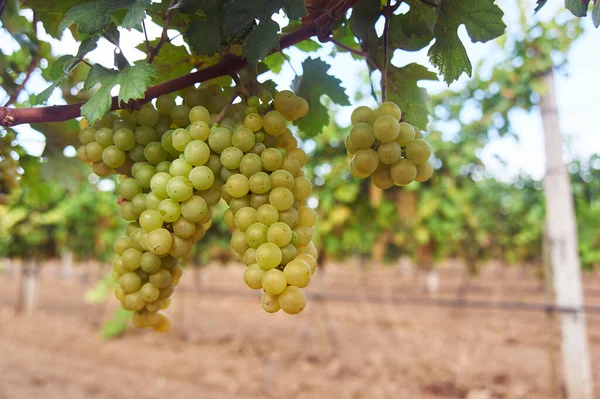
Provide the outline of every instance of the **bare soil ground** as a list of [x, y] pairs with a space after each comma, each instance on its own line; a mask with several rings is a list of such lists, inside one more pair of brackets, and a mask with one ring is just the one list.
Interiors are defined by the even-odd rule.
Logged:
[[[189, 272], [169, 311], [174, 323], [174, 330], [164, 335], [130, 329], [120, 338], [104, 341], [98, 337], [99, 325], [113, 312], [115, 301], [111, 299], [108, 305], [84, 303], [83, 293], [103, 271], [95, 268], [87, 282], [82, 280], [82, 269], [73, 280], [60, 280], [54, 267], [47, 267], [41, 272], [37, 310], [31, 315], [15, 315], [19, 278], [18, 272], [0, 275], [0, 399], [75, 398], [199, 399], [208, 398], [248, 398], [375, 399], [379, 398], [410, 399], [462, 398], [475, 399], [508, 398], [546, 399], [555, 397], [551, 385], [551, 354], [555, 355], [561, 375], [556, 329], [551, 328], [543, 312], [438, 307], [369, 301], [370, 296], [421, 295], [419, 279], [393, 268], [375, 268], [366, 274], [354, 267], [329, 266], [324, 277], [315, 281], [309, 291], [309, 305], [303, 314], [293, 317], [280, 313], [271, 316], [261, 310], [257, 294], [242, 287], [243, 268], [210, 266], [196, 276], [194, 270]], [[491, 268], [472, 282], [467, 300], [543, 301], [543, 292], [531, 273]], [[589, 340], [596, 381], [600, 381], [600, 314], [588, 316]], [[438, 298], [456, 298], [456, 288], [461, 278], [460, 271], [452, 268], [442, 274]], [[586, 283], [589, 305], [600, 304], [596, 289], [600, 287], [600, 278], [588, 275]], [[324, 289], [353, 300], [310, 301], [312, 295]]]

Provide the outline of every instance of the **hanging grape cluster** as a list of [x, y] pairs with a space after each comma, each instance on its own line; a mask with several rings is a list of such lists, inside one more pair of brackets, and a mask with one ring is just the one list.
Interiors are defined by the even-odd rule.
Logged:
[[0, 138], [0, 204], [7, 204], [10, 193], [18, 187], [20, 175], [18, 172], [18, 161], [13, 157], [11, 143], [14, 141], [15, 137], [14, 133], [10, 132], [6, 132], [4, 136]]
[[316, 268], [317, 251], [311, 241], [317, 212], [305, 205], [313, 187], [301, 170], [307, 158], [286, 124], [307, 114], [308, 104], [289, 90], [276, 93], [274, 101], [268, 94], [230, 105], [231, 89], [210, 85], [206, 87], [186, 89], [182, 94], [183, 104], [177, 106], [174, 96], [166, 95], [157, 98], [156, 107], [147, 103], [139, 111], [111, 113], [91, 126], [82, 120], [78, 156], [82, 161], [91, 163], [93, 171], [100, 176], [119, 173], [120, 211], [122, 218], [130, 222], [124, 235], [116, 240], [114, 247], [117, 256], [113, 265], [113, 278], [118, 284], [115, 294], [125, 309], [133, 311], [133, 324], [139, 328], [150, 327], [159, 332], [167, 331], [171, 325], [168, 317], [159, 311], [166, 308], [183, 273], [178, 260], [187, 257], [195, 243], [203, 238], [212, 220], [212, 208], [223, 198], [229, 206], [225, 216], [226, 222], [233, 230], [231, 246], [248, 267], [244, 275], [245, 282], [251, 289], [263, 289], [262, 307], [270, 313], [282, 309], [288, 313], [298, 313], [304, 309], [307, 300], [301, 289], [307, 285]]
[[384, 102], [374, 110], [366, 106], [359, 106], [352, 112], [351, 119], [352, 127], [344, 142], [350, 158], [350, 171], [355, 177], [366, 178], [370, 176], [373, 184], [380, 189], [385, 189], [395, 186], [405, 186], [414, 181], [421, 182], [427, 181], [432, 175], [434, 169], [429, 161], [432, 154], [432, 149], [428, 142], [423, 139], [421, 131], [406, 122], [401, 122], [402, 113], [399, 107], [393, 102]]

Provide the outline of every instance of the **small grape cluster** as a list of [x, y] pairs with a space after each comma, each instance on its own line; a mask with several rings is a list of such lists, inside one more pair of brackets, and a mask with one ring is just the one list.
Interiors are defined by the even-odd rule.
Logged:
[[421, 182], [427, 181], [432, 175], [434, 169], [429, 161], [432, 154], [431, 146], [422, 137], [421, 131], [408, 123], [401, 121], [402, 113], [399, 107], [393, 102], [384, 102], [374, 110], [366, 106], [359, 106], [352, 112], [351, 119], [352, 127], [344, 142], [350, 158], [350, 171], [355, 177], [366, 178], [370, 176], [373, 184], [380, 189], [385, 189], [395, 186], [405, 186], [414, 181]]
[[[183, 272], [178, 260], [188, 256], [195, 243], [203, 238], [212, 221], [212, 209], [223, 197], [229, 205], [225, 218], [229, 225], [239, 228], [232, 234], [232, 246], [249, 266], [245, 274], [246, 283], [252, 288], [264, 288], [263, 308], [272, 312], [281, 309], [296, 314], [305, 307], [305, 298], [300, 287], [307, 284], [316, 267], [317, 251], [310, 241], [316, 217], [315, 211], [305, 206], [305, 201], [311, 191], [311, 183], [302, 175], [301, 168], [306, 162], [306, 154], [297, 147], [297, 141], [286, 127], [287, 121], [306, 115], [308, 103], [287, 90], [276, 94], [274, 102], [269, 94], [232, 105], [227, 103], [232, 94], [216, 85], [191, 89], [182, 92], [183, 104], [177, 105], [173, 96], [159, 96], [155, 106], [146, 103], [139, 111], [112, 113], [91, 126], [82, 120], [78, 156], [82, 161], [91, 163], [94, 172], [100, 176], [119, 173], [120, 217], [130, 222], [125, 235], [117, 239], [114, 246], [117, 257], [113, 264], [113, 278], [118, 284], [115, 294], [125, 309], [133, 311], [133, 324], [139, 328], [150, 327], [162, 333], [170, 328], [169, 318], [158, 311], [166, 308]], [[285, 264], [293, 264], [285, 273]]]
[[316, 269], [317, 250], [311, 240], [317, 218], [316, 212], [305, 204], [312, 191], [312, 185], [301, 169], [307, 163], [307, 156], [287, 127], [287, 123], [305, 115], [309, 107], [304, 99], [297, 97], [292, 91], [281, 91], [275, 95], [273, 103], [275, 109], [264, 114], [250, 113], [245, 117], [244, 124], [236, 129], [232, 135], [233, 146], [225, 148], [221, 153], [222, 175], [225, 182], [221, 195], [230, 206], [225, 214], [225, 223], [233, 230], [231, 246], [247, 266], [243, 279], [249, 288], [264, 290], [261, 302], [264, 310], [271, 313], [281, 310], [290, 314], [300, 313], [306, 307], [306, 297], [302, 289], [307, 286]]
[[0, 138], [0, 204], [7, 204], [10, 193], [18, 187], [20, 175], [18, 172], [18, 162], [11, 153], [12, 149], [11, 144], [15, 137], [13, 132], [7, 132], [4, 136]]

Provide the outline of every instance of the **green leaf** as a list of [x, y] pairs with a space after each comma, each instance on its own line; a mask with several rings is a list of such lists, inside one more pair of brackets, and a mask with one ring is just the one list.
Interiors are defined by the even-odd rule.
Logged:
[[60, 80], [54, 81], [50, 86], [36, 96], [35, 104], [38, 105], [46, 103], [53, 92], [59, 85], [62, 79]]
[[592, 13], [592, 18], [594, 25], [596, 28], [600, 27], [600, 1], [596, 1], [595, 5], [593, 6]]
[[107, 27], [110, 21], [111, 14], [117, 10], [130, 7], [134, 4], [135, 0], [98, 0], [91, 2], [77, 5], [68, 10], [59, 26], [59, 31], [62, 31], [75, 22], [78, 26], [78, 32], [91, 34], [99, 32]]
[[97, 64], [91, 69], [84, 84], [84, 90], [88, 90], [100, 82], [100, 89], [81, 107], [81, 114], [92, 124], [107, 113], [110, 109], [112, 102], [111, 91], [114, 86], [120, 85], [118, 100], [126, 102], [132, 99], [143, 98], [146, 90], [148, 86], [156, 75], [156, 71], [154, 67], [144, 61], [140, 61], [134, 65], [126, 67], [120, 71], [105, 68]]
[[98, 90], [81, 108], [81, 115], [85, 117], [92, 125], [94, 123], [103, 116], [110, 110], [112, 102], [111, 89], [118, 83], [118, 79], [113, 78], [103, 82], [102, 86]]
[[221, 28], [223, 20], [223, 12], [219, 0], [201, 0], [198, 4], [208, 17], [202, 20], [197, 20], [191, 23], [186, 33], [186, 35], [191, 46], [198, 55], [212, 55], [223, 48], [221, 37]]
[[[415, 6], [411, 6], [411, 10], [405, 14], [394, 15], [390, 20], [389, 31], [389, 45], [391, 49], [402, 49], [408, 51], [416, 51], [420, 50], [428, 45], [434, 37], [432, 29], [428, 25], [427, 20], [432, 18], [435, 19], [435, 14], [433, 8], [429, 8], [422, 10]], [[383, 47], [382, 38], [380, 47]], [[414, 3], [421, 4], [419, 0]]]
[[276, 52], [266, 57], [264, 60], [265, 65], [273, 72], [277, 74], [281, 72], [282, 67], [285, 61], [285, 59], [284, 55], [280, 52]]
[[413, 13], [415, 15], [416, 19], [421, 20], [425, 23], [429, 30], [433, 32], [434, 26], [435, 28], [436, 16], [435, 9], [432, 7], [427, 5], [421, 0], [408, 0], [410, 7], [410, 12], [408, 13]]
[[37, 11], [47, 11], [51, 13], [63, 13], [80, 1], [76, 0], [57, 0], [53, 1], [43, 0], [23, 0], [22, 6], [31, 8]]
[[144, 61], [139, 61], [134, 65], [126, 68], [119, 73], [118, 77], [120, 86], [119, 97], [119, 101], [127, 102], [131, 99], [143, 98], [146, 90], [156, 75], [156, 68]]
[[142, 30], [141, 22], [146, 16], [146, 9], [151, 5], [151, 0], [136, 0], [134, 4], [128, 10], [122, 22], [122, 26], [127, 29], [133, 28], [140, 31]]
[[279, 25], [270, 19], [263, 21], [247, 35], [243, 45], [243, 56], [248, 60], [249, 64], [255, 67], [258, 63], [258, 61], [264, 59], [273, 49], [279, 49], [279, 38], [277, 33], [279, 29]]
[[83, 90], [88, 90], [97, 84], [102, 82], [110, 80], [119, 72], [113, 69], [109, 69], [99, 64], [94, 64], [88, 73], [88, 75], [84, 84]]
[[493, 0], [475, 0], [467, 2], [460, 0], [444, 0], [438, 12], [436, 23], [434, 30], [435, 42], [428, 52], [430, 61], [438, 67], [448, 85], [459, 77], [465, 71], [470, 77], [472, 72], [472, 66], [465, 49], [458, 35], [457, 30], [460, 25], [464, 24], [470, 37], [473, 42], [485, 42], [503, 34], [506, 26], [502, 20], [503, 13], [501, 9], [495, 5]]
[[340, 80], [328, 74], [329, 65], [320, 59], [307, 58], [303, 63], [303, 75], [293, 83], [298, 86], [296, 91], [298, 95], [306, 99], [309, 105], [309, 111], [307, 115], [297, 121], [297, 126], [309, 137], [313, 137], [321, 133], [322, 128], [329, 123], [329, 114], [327, 109], [321, 102], [321, 96], [326, 95], [335, 103], [339, 105], [350, 105], [349, 99], [345, 92]]
[[[156, 68], [157, 76], [157, 82], [161, 82], [175, 78], [189, 73], [194, 67], [191, 56], [188, 51], [184, 46], [176, 46], [169, 42], [166, 42], [161, 48], [159, 53], [154, 59], [152, 64]], [[145, 44], [143, 43], [136, 48], [145, 51]], [[151, 43], [154, 47], [158, 40]]]
[[54, 62], [49, 72], [49, 77], [53, 80], [57, 80], [61, 78], [64, 74], [68, 72], [71, 65], [72, 67], [72, 62], [76, 60], [76, 57], [69, 55], [63, 55]]
[[565, 7], [574, 15], [580, 17], [585, 17], [587, 13], [589, 2], [589, 0], [588, 1], [578, 0], [566, 0], [565, 3]]
[[428, 117], [429, 113], [428, 106], [428, 96], [426, 90], [417, 86], [418, 80], [438, 80], [437, 75], [420, 64], [412, 63], [401, 68], [392, 67], [388, 69], [387, 90], [387, 94], [388, 100], [395, 102], [401, 109], [405, 119], [412, 124], [421, 129], [425, 129], [428, 123]]
[[381, 15], [380, 2], [369, 0], [361, 0], [358, 4], [353, 7], [351, 16], [349, 21], [352, 31], [360, 40], [363, 45], [363, 48], [369, 49], [369, 51], [374, 51], [378, 47], [378, 37], [374, 25]]
[[315, 51], [323, 47], [320, 44], [315, 41], [311, 39], [308, 39], [303, 41], [296, 44], [296, 47], [300, 50], [306, 52], [310, 52]]
[[128, 322], [131, 318], [132, 312], [119, 308], [115, 310], [112, 320], [111, 319], [104, 324], [101, 330], [100, 335], [103, 339], [107, 339], [119, 336], [123, 334], [126, 330], [128, 326]]

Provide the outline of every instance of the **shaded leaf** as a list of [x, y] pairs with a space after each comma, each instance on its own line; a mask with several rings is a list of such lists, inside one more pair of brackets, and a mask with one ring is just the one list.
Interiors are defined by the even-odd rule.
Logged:
[[243, 47], [243, 55], [251, 65], [256, 66], [258, 61], [264, 59], [273, 49], [279, 49], [279, 38], [277, 33], [279, 29], [279, 25], [270, 19], [264, 20], [246, 36]]
[[495, 5], [493, 0], [475, 0], [467, 2], [460, 0], [444, 0], [438, 12], [436, 23], [434, 30], [435, 42], [428, 52], [430, 61], [438, 67], [448, 85], [455, 80], [464, 72], [471, 76], [472, 66], [465, 49], [458, 35], [457, 30], [460, 25], [464, 24], [470, 37], [473, 42], [485, 42], [503, 34], [506, 26], [502, 20], [503, 13], [501, 9]]
[[285, 59], [284, 55], [280, 52], [276, 52], [268, 56], [264, 59], [264, 63], [272, 72], [277, 73], [277, 74], [281, 72], [282, 67], [285, 61]]
[[141, 21], [145, 18], [146, 14], [146, 9], [151, 5], [151, 0], [136, 0], [134, 4], [128, 10], [122, 22], [122, 26], [127, 29], [135, 28], [141, 32], [142, 28]]
[[589, 0], [585, 1], [581, 0], [566, 0], [565, 3], [565, 7], [574, 15], [580, 17], [584, 17], [586, 16], [589, 4]]
[[420, 64], [412, 63], [401, 68], [392, 67], [388, 69], [388, 83], [387, 92], [388, 100], [395, 102], [401, 109], [405, 119], [412, 124], [421, 129], [425, 129], [428, 123], [428, 117], [429, 113], [428, 106], [428, 96], [425, 89], [418, 87], [417, 82], [420, 80], [438, 80], [437, 75]]
[[156, 68], [144, 61], [138, 61], [135, 65], [127, 67], [118, 74], [120, 87], [119, 94], [119, 101], [127, 102], [131, 99], [143, 98], [146, 90], [156, 75]]
[[300, 130], [304, 132], [307, 136], [312, 137], [321, 133], [322, 128], [329, 123], [329, 114], [327, 109], [321, 102], [321, 96], [326, 95], [335, 103], [339, 105], [350, 105], [349, 99], [345, 92], [340, 80], [328, 74], [329, 65], [320, 59], [307, 58], [303, 63], [303, 75], [294, 82], [297, 87], [296, 91], [298, 95], [306, 99], [309, 105], [309, 111], [307, 115], [296, 122]]
[[[161, 48], [158, 54], [154, 59], [152, 65], [156, 68], [157, 78], [157, 82], [161, 82], [175, 78], [189, 73], [195, 66], [187, 49], [183, 46], [177, 46], [167, 41]], [[145, 52], [145, 44], [141, 43], [137, 48]], [[151, 43], [154, 47], [158, 40]]]
[[307, 39], [296, 44], [296, 47], [300, 50], [306, 52], [310, 52], [315, 51], [323, 47], [320, 44], [315, 41], [311, 39]]
[[110, 19], [112, 13], [119, 9], [130, 7], [135, 3], [135, 0], [98, 0], [91, 2], [77, 5], [68, 10], [59, 26], [59, 31], [62, 31], [74, 23], [78, 25], [78, 32], [91, 34], [99, 32], [108, 26]]

